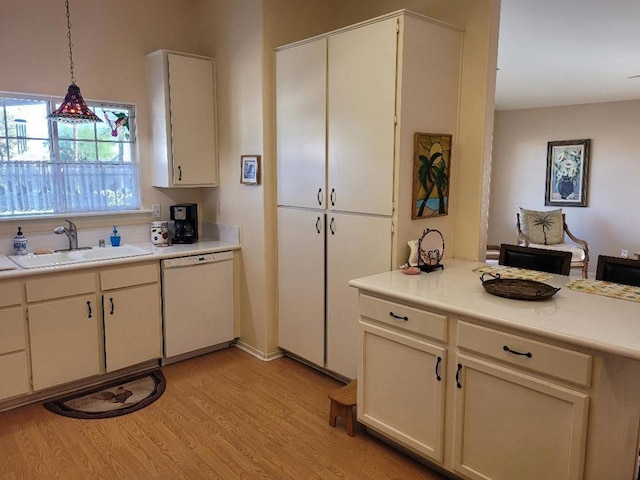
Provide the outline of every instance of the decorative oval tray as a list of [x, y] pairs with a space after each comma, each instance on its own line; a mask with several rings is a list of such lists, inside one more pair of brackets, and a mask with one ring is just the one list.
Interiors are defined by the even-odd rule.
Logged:
[[[543, 300], [551, 297], [561, 289], [544, 283], [531, 280], [515, 278], [500, 278], [499, 274], [484, 273], [480, 278], [483, 286], [488, 293], [498, 296], [507, 298], [523, 300]], [[485, 275], [490, 275], [491, 279], [485, 280]]]

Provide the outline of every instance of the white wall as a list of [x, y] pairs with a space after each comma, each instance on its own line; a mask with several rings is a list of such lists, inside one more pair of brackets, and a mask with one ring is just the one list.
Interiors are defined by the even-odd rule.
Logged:
[[562, 207], [566, 214], [568, 226], [575, 235], [588, 241], [590, 248], [590, 271], [594, 272], [598, 254], [620, 255], [622, 249], [628, 249], [630, 253], [640, 251], [640, 123], [640, 100], [536, 109], [495, 112], [495, 122], [489, 217], [488, 243], [515, 243], [515, 215], [519, 207], [542, 210], [561, 207], [544, 206], [547, 142], [580, 139], [591, 139], [591, 150], [589, 163], [587, 207]]

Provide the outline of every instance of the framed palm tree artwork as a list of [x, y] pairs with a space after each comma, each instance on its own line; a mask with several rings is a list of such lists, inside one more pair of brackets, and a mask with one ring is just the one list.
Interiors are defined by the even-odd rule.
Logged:
[[420, 133], [415, 133], [413, 175], [412, 210], [412, 219], [416, 219], [447, 215], [449, 204], [452, 134], [444, 134]]

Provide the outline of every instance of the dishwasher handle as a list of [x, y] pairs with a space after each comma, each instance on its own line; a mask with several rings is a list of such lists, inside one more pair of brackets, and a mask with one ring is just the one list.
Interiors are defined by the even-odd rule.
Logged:
[[225, 252], [212, 253], [208, 253], [200, 255], [194, 255], [163, 260], [162, 261], [162, 268], [166, 270], [167, 269], [189, 267], [206, 264], [232, 260], [233, 258], [233, 251], [223, 251]]

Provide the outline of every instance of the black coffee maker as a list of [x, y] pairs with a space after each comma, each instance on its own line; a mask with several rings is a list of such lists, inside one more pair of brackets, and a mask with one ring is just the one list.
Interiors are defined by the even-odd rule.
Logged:
[[170, 206], [170, 219], [174, 221], [174, 231], [173, 244], [190, 244], [196, 242], [198, 238], [197, 204], [193, 203], [185, 203]]

